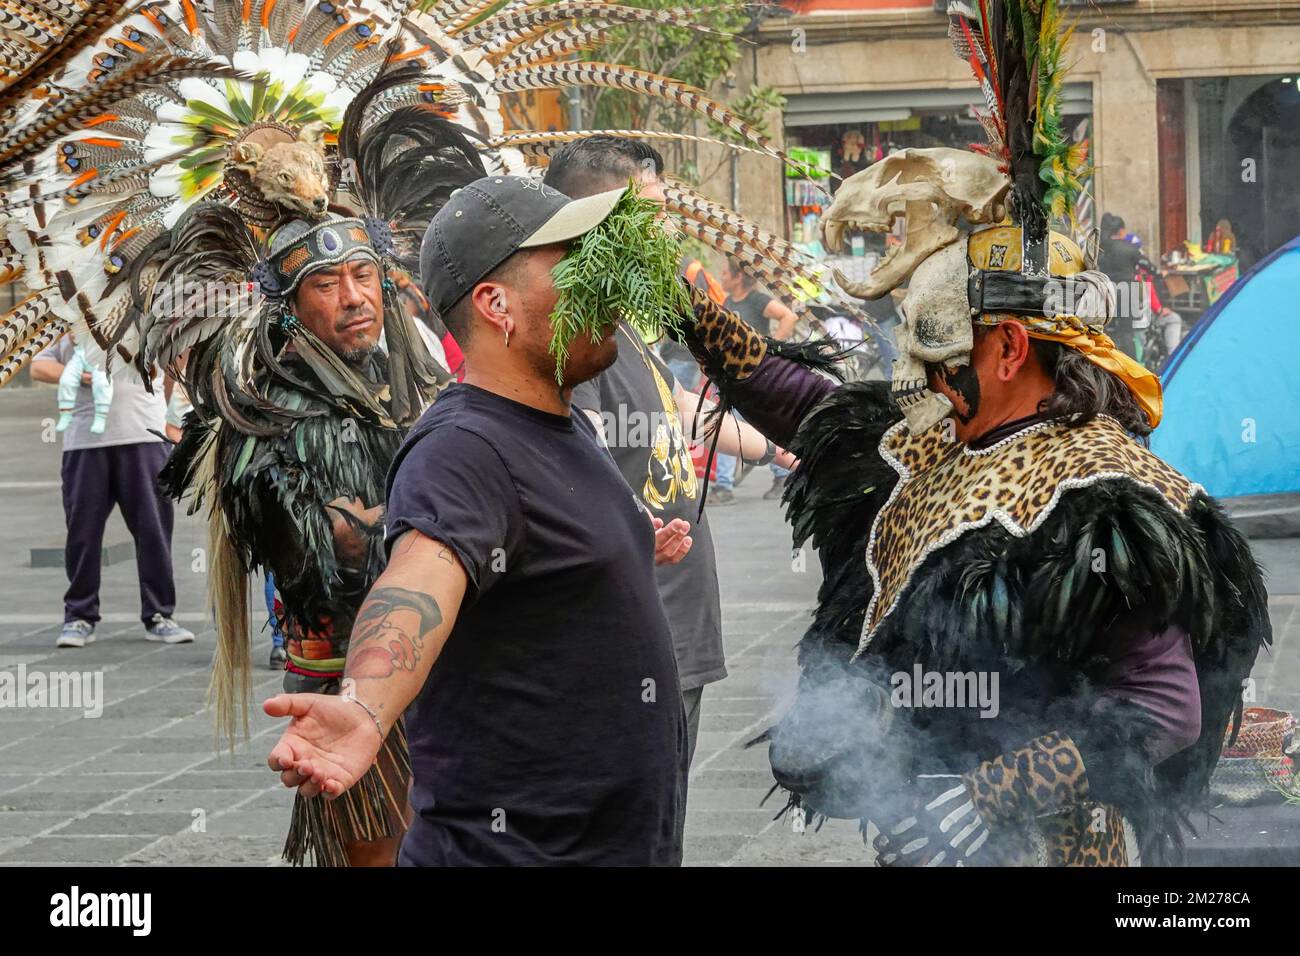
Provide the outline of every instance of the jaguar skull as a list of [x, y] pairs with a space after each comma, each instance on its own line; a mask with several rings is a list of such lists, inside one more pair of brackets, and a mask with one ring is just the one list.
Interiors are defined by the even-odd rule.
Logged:
[[947, 148], [906, 149], [888, 156], [844, 181], [822, 223], [824, 246], [831, 253], [840, 249], [849, 230], [889, 233], [899, 218], [906, 219], [906, 237], [902, 245], [891, 251], [864, 283], [853, 282], [837, 272], [835, 277], [845, 291], [857, 298], [876, 299], [900, 285], [926, 258], [963, 235], [962, 222], [975, 225], [999, 222], [1005, 216], [1005, 198], [1011, 182], [994, 158], [963, 150]]

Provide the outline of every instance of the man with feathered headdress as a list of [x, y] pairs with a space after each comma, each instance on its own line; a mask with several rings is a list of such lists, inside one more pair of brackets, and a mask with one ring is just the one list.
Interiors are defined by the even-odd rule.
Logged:
[[1122, 865], [1178, 848], [1188, 811], [1202, 801], [1229, 726], [1240, 716], [1243, 681], [1270, 634], [1262, 577], [1243, 539], [1204, 490], [1149, 453], [1142, 440], [1161, 420], [1161, 393], [1157, 377], [1117, 350], [1103, 329], [1114, 310], [1113, 291], [1078, 244], [1050, 224], [1068, 221], [1083, 159], [1060, 132], [1060, 17], [1053, 0], [977, 0], [949, 5], [957, 52], [971, 63], [985, 95], [990, 146], [980, 153], [946, 149], [903, 150], [845, 181], [826, 219], [827, 247], [835, 248], [848, 230], [889, 231], [900, 214], [907, 221], [907, 241], [851, 294], [874, 299], [907, 282], [892, 384], [835, 384], [810, 370], [834, 365], [825, 354], [766, 340], [699, 295], [687, 341], [699, 362], [752, 424], [802, 459], [785, 495], [798, 544], [811, 538], [827, 569], [813, 625], [801, 645], [802, 678], [796, 707], [772, 732], [772, 766], [796, 810], [875, 823], [882, 865]]
[[[428, 355], [407, 314], [372, 233], [374, 222], [332, 214], [319, 221], [289, 220], [270, 235], [268, 255], [252, 272], [265, 299], [247, 324], [249, 334], [195, 349], [185, 372], [198, 414], [189, 420], [180, 446], [162, 476], [164, 487], [178, 498], [192, 491], [212, 493], [222, 536], [212, 572], [218, 596], [242, 589], [243, 575], [256, 568], [273, 573], [283, 603], [287, 653], [285, 689], [337, 694], [353, 621], [365, 593], [382, 569], [382, 524], [385, 475], [407, 428], [447, 378]], [[310, 853], [322, 865], [392, 865], [401, 832], [410, 770], [401, 725], [390, 735], [372, 771], [338, 804], [297, 800], [285, 857], [298, 864]], [[238, 681], [248, 641], [238, 625], [219, 631], [217, 689]], [[181, 248], [191, 226], [229, 216], [212, 207], [181, 227]], [[239, 608], [225, 607], [227, 621], [240, 621]]]
[[[356, 162], [354, 188], [365, 214], [326, 211], [318, 217], [286, 216], [262, 240], [235, 211], [217, 203], [200, 204], [179, 220], [162, 252], [147, 318], [139, 323], [148, 355], [175, 354], [189, 334], [197, 337], [181, 374], [194, 407], [176, 451], [160, 479], [166, 492], [210, 506], [210, 591], [217, 611], [218, 650], [213, 684], [219, 726], [232, 738], [241, 706], [246, 706], [248, 661], [246, 574], [269, 570], [281, 595], [287, 656], [285, 690], [339, 694], [352, 626], [366, 592], [383, 569], [384, 478], [407, 430], [451, 377], [431, 356], [410, 312], [404, 242], [455, 188], [483, 175], [482, 161], [458, 127], [424, 111], [393, 112], [359, 136], [361, 146], [380, 144]], [[401, 833], [411, 770], [401, 723], [388, 736], [374, 765], [340, 802], [296, 799], [285, 859], [301, 864], [309, 855], [320, 865], [392, 865]], [[176, 301], [169, 291], [190, 286], [247, 290], [210, 315], [210, 296]], [[419, 185], [394, 190], [395, 178], [423, 172]]]

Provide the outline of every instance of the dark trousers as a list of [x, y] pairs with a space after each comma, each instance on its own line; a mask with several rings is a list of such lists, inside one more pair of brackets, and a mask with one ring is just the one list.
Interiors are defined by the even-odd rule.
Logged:
[[684, 834], [689, 786], [689, 772], [697, 744], [703, 686], [691, 690], [683, 691], [683, 710], [686, 740], [686, 749], [683, 755], [683, 763], [679, 770], [679, 800], [676, 832], [679, 848], [684, 847]]
[[120, 510], [135, 543], [140, 592], [142, 620], [147, 623], [154, 614], [171, 615], [175, 607], [175, 588], [171, 557], [174, 516], [172, 503], [156, 491], [156, 478], [168, 458], [168, 446], [158, 441], [65, 451], [61, 470], [66, 529], [65, 566], [70, 585], [65, 595], [65, 622], [81, 619], [93, 623], [99, 620], [99, 594], [104, 529], [115, 504]]
[[693, 759], [698, 738], [702, 697], [704, 686], [683, 692], [683, 701], [685, 713], [687, 738], [686, 770], [688, 774]]

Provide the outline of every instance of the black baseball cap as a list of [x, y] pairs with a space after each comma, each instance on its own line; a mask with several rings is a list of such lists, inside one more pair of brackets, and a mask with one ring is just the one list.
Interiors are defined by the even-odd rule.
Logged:
[[489, 176], [457, 190], [430, 223], [423, 238], [420, 256], [420, 279], [425, 294], [438, 312], [443, 315], [516, 250], [572, 240], [588, 232], [606, 219], [626, 191], [625, 187], [575, 200], [534, 178], [511, 176]]

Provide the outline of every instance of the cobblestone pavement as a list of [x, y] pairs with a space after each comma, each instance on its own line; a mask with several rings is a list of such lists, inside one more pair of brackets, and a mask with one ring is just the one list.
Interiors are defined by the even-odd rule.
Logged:
[[[202, 864], [263, 866], [277, 863], [292, 800], [263, 762], [283, 722], [252, 714], [249, 740], [231, 753], [217, 751], [204, 699], [213, 638], [203, 607], [202, 528], [196, 520], [179, 514], [173, 552], [180, 598], [176, 617], [200, 635], [194, 645], [164, 646], [144, 641], [133, 561], [106, 566], [101, 595], [104, 617], [95, 643], [81, 650], [55, 650], [65, 580], [61, 568], [31, 568], [30, 549], [61, 547], [63, 531], [58, 474], [60, 447], [52, 438], [53, 389], [0, 390], [0, 513], [5, 543], [0, 546], [0, 668], [102, 673], [103, 715], [86, 718], [78, 708], [0, 711], [0, 865], [45, 864], [90, 865]], [[742, 746], [769, 725], [795, 680], [793, 648], [809, 617], [819, 576], [815, 559], [794, 557], [775, 502], [760, 500], [770, 477], [758, 470], [738, 489], [736, 505], [710, 510], [718, 547], [729, 677], [706, 689], [688, 813], [686, 862], [695, 865], [862, 864], [870, 860], [854, 825], [830, 823], [818, 833], [795, 834], [760, 803], [771, 783], [765, 748]], [[1300, 540], [1258, 541], [1257, 552], [1270, 570], [1277, 647], [1257, 668], [1260, 702], [1300, 710]], [[259, 669], [253, 687], [255, 701], [278, 690], [279, 675]], [[131, 540], [116, 513], [110, 522], [105, 545]], [[257, 661], [269, 652], [269, 637], [258, 639]]]

